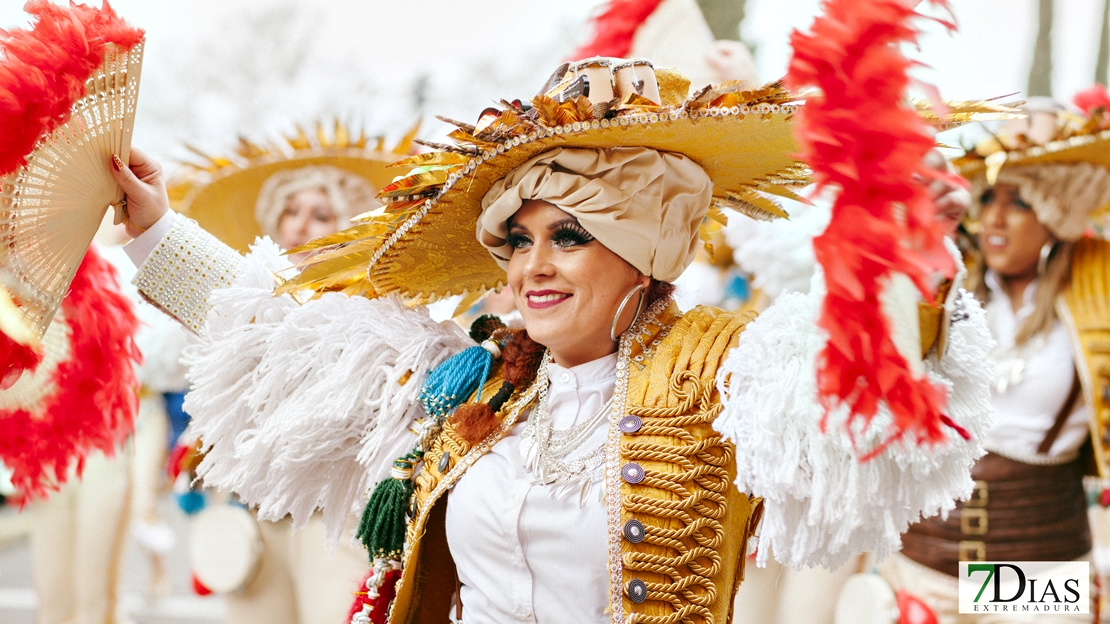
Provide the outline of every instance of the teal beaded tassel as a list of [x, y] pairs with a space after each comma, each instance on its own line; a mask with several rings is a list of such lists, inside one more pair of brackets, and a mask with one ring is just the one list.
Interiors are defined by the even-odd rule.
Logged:
[[500, 351], [497, 345], [491, 341], [487, 341], [481, 346], [470, 347], [450, 358], [434, 369], [429, 375], [419, 399], [428, 415], [441, 423], [451, 411], [464, 402], [483, 384], [488, 376], [493, 361]]
[[406, 523], [406, 514], [414, 489], [412, 481], [414, 463], [419, 459], [412, 454], [394, 461], [391, 471], [391, 478], [378, 482], [363, 513], [356, 536], [362, 542], [369, 552], [372, 560], [385, 559], [399, 559], [403, 551]]

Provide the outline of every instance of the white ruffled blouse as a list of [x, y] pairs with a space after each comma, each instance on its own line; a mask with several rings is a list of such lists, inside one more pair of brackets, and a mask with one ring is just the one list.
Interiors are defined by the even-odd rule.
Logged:
[[[1065, 461], [1073, 459], [1088, 435], [1088, 412], [1081, 398], [1076, 403], [1047, 454], [1038, 456], [1037, 450], [1064, 404], [1073, 383], [1075, 363], [1066, 330], [1061, 322], [1056, 321], [1050, 330], [1029, 340], [1025, 345], [1016, 348], [1014, 339], [1022, 322], [1032, 313], [1037, 284], [1033, 283], [1024, 290], [1022, 307], [1015, 313], [996, 275], [988, 271], [985, 280], [993, 295], [987, 306], [989, 327], [998, 344], [991, 353], [997, 373], [990, 397], [997, 416], [985, 435], [984, 446], [989, 450], [1017, 460], [1031, 463]], [[1005, 377], [1004, 387], [998, 383]]]
[[[582, 499], [577, 491], [555, 495], [556, 485], [535, 485], [519, 448], [526, 417], [522, 416], [514, 428], [460, 478], [448, 498], [446, 529], [448, 544], [460, 577], [464, 623], [469, 624], [512, 622], [558, 623], [563, 622], [607, 622], [608, 590], [606, 508], [599, 495], [605, 489], [599, 474], [589, 495]], [[589, 418], [611, 398], [615, 388], [617, 355], [613, 354], [569, 369], [549, 363], [548, 405], [553, 429], [568, 429]], [[571, 459], [604, 443], [608, 422], [602, 422]]]

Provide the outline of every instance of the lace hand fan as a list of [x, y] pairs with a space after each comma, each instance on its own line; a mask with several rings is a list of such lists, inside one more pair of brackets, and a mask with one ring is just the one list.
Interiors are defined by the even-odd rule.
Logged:
[[[32, 30], [11, 30], [0, 34], [0, 127], [6, 136], [0, 147], [0, 273], [0, 284], [12, 294], [25, 324], [41, 338], [56, 313], [108, 207], [124, 199], [108, 168], [111, 156], [116, 153], [126, 162], [129, 156], [143, 50], [143, 32], [126, 24], [105, 4], [100, 10], [81, 5], [59, 6], [44, 0], [32, 0], [25, 8], [37, 21]], [[25, 368], [15, 351], [29, 349], [5, 335], [0, 336], [0, 369]]]

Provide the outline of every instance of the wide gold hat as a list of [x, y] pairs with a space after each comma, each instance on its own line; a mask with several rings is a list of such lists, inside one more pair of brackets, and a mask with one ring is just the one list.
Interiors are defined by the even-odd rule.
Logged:
[[979, 193], [996, 184], [1016, 184], [1025, 201], [1030, 201], [1039, 221], [1061, 240], [1072, 240], [1085, 235], [1101, 216], [1110, 215], [1110, 98], [1104, 86], [1099, 85], [1077, 96], [1076, 103], [1085, 114], [1073, 112], [1047, 98], [1035, 98], [1024, 105], [1022, 117], [1005, 121], [997, 130], [953, 161], [958, 171], [972, 183], [973, 203], [969, 218], [974, 230], [980, 208]]
[[295, 133], [263, 145], [241, 137], [233, 154], [214, 156], [189, 147], [202, 160], [198, 163], [186, 163], [184, 171], [169, 184], [170, 202], [176, 210], [196, 220], [204, 228], [235, 249], [244, 253], [263, 231], [255, 216], [255, 206], [264, 183], [278, 172], [312, 166], [327, 165], [362, 177], [375, 189], [381, 189], [390, 183], [397, 173], [387, 165], [411, 153], [418, 126], [413, 128], [396, 146], [386, 147], [383, 137], [369, 138], [362, 132], [354, 133], [344, 124], [337, 121], [330, 124], [317, 123], [313, 133], [297, 126]]
[[495, 182], [538, 154], [559, 147], [604, 148], [635, 146], [682, 154], [702, 167], [714, 183], [714, 198], [707, 217], [723, 221], [720, 209], [727, 208], [761, 219], [787, 216], [769, 196], [800, 199], [792, 189], [808, 183], [808, 169], [793, 156], [797, 148], [792, 134], [793, 98], [778, 82], [753, 90], [734, 82], [705, 87], [690, 95], [690, 82], [673, 70], [653, 68], [648, 61], [596, 58], [560, 67], [540, 94], [527, 103], [501, 100], [500, 106], [484, 110], [475, 125], [443, 119], [458, 127], [448, 135], [455, 143], [448, 145], [429, 144], [438, 150], [397, 162], [394, 171], [410, 172], [381, 190], [387, 206], [345, 231], [312, 242], [296, 250], [318, 252], [302, 264], [303, 271], [283, 287], [287, 290], [337, 290], [370, 296], [394, 292], [411, 301], [424, 303], [463, 293], [464, 304], [505, 283], [505, 274], [474, 236], [483, 197]]
[[1085, 162], [1101, 166], [1110, 170], [1110, 116], [1105, 105], [1092, 109], [1085, 115], [1069, 111], [1060, 106], [1051, 106], [1034, 101], [1020, 118], [1007, 120], [999, 129], [952, 161], [959, 173], [970, 180], [983, 174], [989, 184], [993, 184], [1002, 168], [1024, 165]]

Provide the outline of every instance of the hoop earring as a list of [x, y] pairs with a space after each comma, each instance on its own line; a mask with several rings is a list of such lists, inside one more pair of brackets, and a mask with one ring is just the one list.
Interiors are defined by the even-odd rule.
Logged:
[[616, 332], [619, 320], [632, 296], [638, 293], [640, 294], [635, 315], [632, 321], [632, 325], [641, 313], [644, 300], [644, 292], [645, 288], [644, 284], [640, 283], [635, 286], [624, 298], [619, 306], [611, 326], [610, 337], [614, 343], [619, 342], [619, 337]]
[[1039, 278], [1044, 275], [1047, 269], [1047, 265], [1056, 248], [1058, 241], [1051, 241], [1044, 244], [1041, 249], [1037, 266], [1037, 274]]

